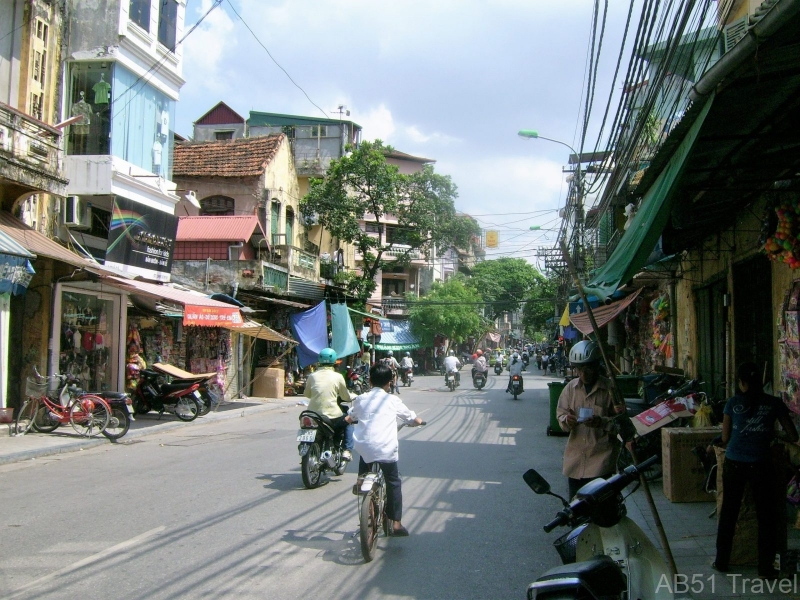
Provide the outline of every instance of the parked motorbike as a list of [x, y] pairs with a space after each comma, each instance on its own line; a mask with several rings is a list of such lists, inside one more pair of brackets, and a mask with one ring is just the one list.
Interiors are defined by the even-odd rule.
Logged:
[[510, 378], [508, 391], [513, 395], [513, 399], [516, 400], [518, 399], [518, 395], [523, 392], [522, 381], [522, 377], [519, 375], [514, 375]]
[[561, 500], [564, 508], [558, 512], [556, 518], [543, 527], [547, 533], [559, 526], [570, 526], [569, 532], [555, 540], [554, 545], [564, 565], [548, 570], [527, 588], [528, 600], [550, 598], [603, 599], [643, 598], [658, 600], [673, 598], [672, 588], [664, 581], [672, 581], [669, 569], [656, 548], [639, 526], [626, 516], [626, 509], [622, 490], [639, 477], [640, 472], [648, 468], [656, 459], [651, 458], [638, 465], [631, 465], [622, 472], [606, 480], [598, 478], [581, 488], [571, 503], [551, 491], [549, 483], [532, 468], [522, 476], [534, 493], [551, 495]]
[[142, 369], [139, 374], [139, 380], [132, 396], [134, 415], [144, 414], [152, 410], [159, 411], [159, 420], [164, 412], [174, 413], [179, 420], [186, 421], [193, 421], [199, 414], [201, 409], [200, 405], [201, 397], [199, 390], [200, 384], [195, 381], [187, 380], [179, 380], [166, 384], [164, 375], [152, 369]]
[[486, 380], [486, 372], [476, 371], [473, 375], [473, 384], [475, 388], [480, 390], [485, 386]]
[[[301, 473], [304, 486], [309, 489], [320, 487], [322, 480], [322, 475], [327, 471], [332, 471], [337, 475], [341, 475], [345, 472], [348, 461], [343, 459], [344, 445], [344, 435], [336, 437], [332, 421], [324, 415], [311, 411], [305, 410], [300, 413], [300, 429], [297, 436], [299, 454], [301, 458]], [[348, 412], [348, 407], [340, 402], [339, 404], [345, 414]]]
[[357, 396], [369, 390], [369, 387], [367, 379], [368, 375], [368, 368], [366, 364], [363, 364], [355, 368], [347, 367], [347, 374], [345, 378], [348, 389], [351, 389]]
[[179, 382], [198, 383], [199, 386], [198, 391], [200, 395], [198, 402], [200, 406], [200, 411], [198, 416], [205, 416], [211, 409], [216, 408], [222, 398], [222, 394], [216, 382], [217, 374], [212, 372], [199, 374], [194, 374], [165, 363], [157, 362], [151, 365], [152, 369], [168, 377], [167, 381], [174, 384]]

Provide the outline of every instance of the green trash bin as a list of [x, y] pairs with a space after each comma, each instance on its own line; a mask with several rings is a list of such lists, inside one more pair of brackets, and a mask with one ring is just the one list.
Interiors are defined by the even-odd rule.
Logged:
[[550, 398], [550, 422], [546, 430], [547, 436], [552, 436], [569, 435], [569, 432], [562, 431], [557, 419], [557, 406], [560, 395], [567, 383], [562, 381], [563, 382], [550, 382], [548, 383]]

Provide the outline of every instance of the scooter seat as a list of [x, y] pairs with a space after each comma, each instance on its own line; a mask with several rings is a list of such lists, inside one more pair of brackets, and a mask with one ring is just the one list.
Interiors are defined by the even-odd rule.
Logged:
[[546, 590], [549, 592], [559, 590], [586, 590], [594, 597], [616, 597], [625, 591], [627, 586], [625, 577], [618, 565], [606, 554], [589, 560], [560, 566], [547, 571], [528, 587], [528, 598], [532, 597], [531, 590], [539, 592]]
[[196, 385], [196, 382], [179, 380], [171, 383], [166, 383], [161, 386], [161, 390], [163, 394], [168, 394], [172, 393], [176, 391], [184, 390], [193, 386]]

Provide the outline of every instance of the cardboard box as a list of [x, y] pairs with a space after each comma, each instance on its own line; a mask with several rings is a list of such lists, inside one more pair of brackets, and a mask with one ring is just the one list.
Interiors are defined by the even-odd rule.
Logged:
[[709, 502], [714, 501], [714, 496], [704, 491], [704, 486], [706, 474], [700, 461], [691, 451], [697, 446], [708, 446], [714, 438], [721, 434], [721, 428], [717, 427], [708, 428], [666, 427], [661, 429], [662, 444], [663, 490], [666, 497], [672, 502]]
[[252, 386], [252, 396], [276, 399], [284, 399], [284, 381], [285, 373], [283, 369], [271, 368], [255, 368], [255, 375]]

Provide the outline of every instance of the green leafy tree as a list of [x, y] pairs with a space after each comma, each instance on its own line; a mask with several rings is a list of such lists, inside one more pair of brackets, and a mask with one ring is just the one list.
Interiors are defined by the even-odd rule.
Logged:
[[[529, 336], [539, 341], [544, 341], [545, 337], [549, 337], [549, 332], [547, 324], [547, 320], [555, 316], [555, 300], [557, 295], [558, 281], [552, 278], [546, 278], [540, 275], [529, 294], [528, 299], [523, 309], [523, 325]], [[542, 336], [543, 331], [548, 336]]]
[[[362, 272], [349, 277], [346, 283], [350, 292], [362, 299], [368, 298], [376, 287], [375, 276], [387, 266], [405, 266], [421, 252], [428, 256], [433, 247], [467, 247], [480, 232], [475, 220], [457, 216], [454, 205], [458, 190], [449, 176], [436, 174], [429, 164], [418, 172], [410, 175], [399, 173], [398, 168], [386, 162], [385, 153], [392, 149], [379, 141], [363, 142], [344, 157], [332, 161], [324, 179], [315, 179], [310, 182], [310, 189], [299, 205], [303, 214], [317, 214], [319, 223], [338, 239], [355, 245], [362, 258]], [[367, 224], [362, 230], [361, 221]], [[389, 249], [392, 255], [387, 259]]]
[[545, 279], [533, 266], [524, 259], [512, 258], [502, 258], [494, 260], [480, 262], [473, 268], [470, 284], [487, 304], [485, 315], [493, 321], [500, 317], [503, 313], [518, 311], [523, 302], [527, 300], [539, 281]]
[[462, 275], [457, 275], [450, 278], [445, 283], [437, 282], [433, 283], [431, 290], [425, 297], [419, 298], [409, 297], [409, 319], [413, 333], [422, 339], [429, 340], [438, 334], [447, 337], [451, 343], [459, 344], [471, 336], [479, 336], [488, 331], [491, 324], [479, 313], [481, 300], [477, 292], [467, 284], [466, 278]]

